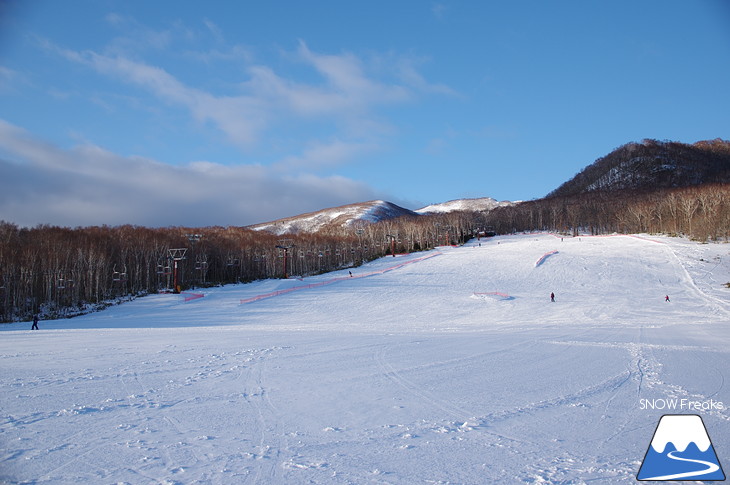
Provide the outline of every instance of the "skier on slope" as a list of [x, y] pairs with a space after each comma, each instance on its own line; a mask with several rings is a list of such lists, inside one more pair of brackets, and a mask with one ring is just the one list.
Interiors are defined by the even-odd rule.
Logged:
[[37, 314], [34, 314], [33, 323], [31, 329], [32, 330], [37, 330], [39, 329], [38, 324], [39, 318]]
[[551, 297], [551, 302], [555, 302], [555, 296], [554, 292], [551, 292], [550, 299]]
[[666, 295], [665, 298], [665, 302], [670, 302], [670, 299], [668, 295]]

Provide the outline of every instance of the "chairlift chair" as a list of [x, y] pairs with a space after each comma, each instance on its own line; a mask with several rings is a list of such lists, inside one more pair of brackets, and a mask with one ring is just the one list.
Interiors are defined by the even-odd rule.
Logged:
[[124, 267], [123, 271], [117, 271], [116, 269], [116, 265], [114, 265], [113, 269], [112, 280], [113, 282], [117, 282], [121, 283], [126, 282], [127, 278], [127, 274], [126, 265]]

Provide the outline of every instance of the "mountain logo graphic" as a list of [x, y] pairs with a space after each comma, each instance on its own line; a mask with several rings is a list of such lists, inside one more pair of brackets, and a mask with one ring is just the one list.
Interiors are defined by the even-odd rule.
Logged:
[[660, 419], [637, 475], [637, 480], [642, 481], [650, 480], [655, 481], [722, 481], [726, 478], [718, 459], [702, 419], [699, 415], [664, 415]]

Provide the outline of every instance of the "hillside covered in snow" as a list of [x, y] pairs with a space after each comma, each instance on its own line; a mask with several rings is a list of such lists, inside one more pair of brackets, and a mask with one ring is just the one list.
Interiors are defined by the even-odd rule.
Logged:
[[258, 231], [264, 231], [279, 235], [286, 234], [311, 233], [317, 232], [327, 227], [344, 227], [353, 226], [358, 223], [372, 223], [403, 216], [416, 216], [414, 212], [387, 201], [376, 200], [367, 202], [347, 205], [281, 219], [275, 221], [253, 225], [248, 228]]
[[438, 204], [434, 204], [412, 211], [399, 206], [390, 202], [379, 200], [331, 208], [281, 219], [275, 221], [248, 226], [255, 231], [264, 231], [278, 235], [289, 234], [315, 233], [327, 228], [353, 227], [357, 225], [369, 224], [405, 216], [416, 217], [420, 215], [437, 214], [446, 214], [459, 211], [472, 212], [488, 212], [498, 207], [510, 206], [515, 203], [506, 201], [499, 202], [492, 198], [476, 198], [472, 199], [460, 199]]
[[514, 202], [506, 201], [497, 201], [496, 199], [485, 197], [487, 198], [481, 198], [459, 199], [437, 204], [432, 204], [416, 210], [415, 212], [422, 214], [448, 213], [457, 211], [484, 212], [490, 211], [498, 207], [509, 206], [514, 204]]
[[729, 374], [730, 342], [730, 254], [727, 244], [700, 244], [677, 238], [620, 236], [568, 238], [547, 234], [521, 234], [472, 241], [463, 246], [377, 259], [358, 268], [298, 279], [279, 279], [200, 290], [180, 295], [158, 294], [78, 318], [40, 322], [40, 331], [30, 331], [30, 321], [1, 326], [0, 471], [1, 483], [322, 484], [360, 483], [633, 484], [660, 417], [668, 412], [701, 414], [721, 464], [730, 462]]

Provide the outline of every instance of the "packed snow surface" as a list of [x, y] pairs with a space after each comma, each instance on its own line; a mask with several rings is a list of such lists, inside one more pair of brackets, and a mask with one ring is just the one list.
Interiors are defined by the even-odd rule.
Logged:
[[[179, 295], [154, 295], [76, 319], [40, 322], [41, 331], [30, 331], [30, 322], [2, 326], [0, 334], [0, 483], [149, 484], [216, 484], [613, 483], [633, 483], [662, 414], [701, 414], [721, 463], [730, 463], [730, 386], [725, 387], [730, 361], [730, 253], [729, 244], [699, 244], [680, 239], [632, 236], [564, 238], [534, 234], [493, 238], [418, 254], [385, 258], [333, 274], [200, 290], [204, 297], [186, 302]], [[678, 409], [684, 403], [697, 403], [694, 409]], [[279, 292], [295, 286], [308, 286], [297, 291]]]

